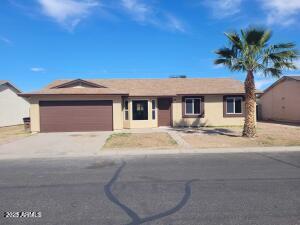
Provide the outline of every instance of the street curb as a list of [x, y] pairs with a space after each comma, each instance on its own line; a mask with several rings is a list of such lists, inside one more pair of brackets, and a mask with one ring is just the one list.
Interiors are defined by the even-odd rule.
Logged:
[[294, 146], [288, 147], [285, 146], [281, 147], [258, 147], [236, 148], [208, 148], [198, 149], [192, 148], [184, 149], [182, 148], [174, 149], [121, 149], [116, 150], [114, 149], [101, 150], [101, 151], [98, 156], [107, 156], [138, 155], [157, 155], [180, 154], [204, 154], [227, 153], [249, 153], [254, 152], [252, 153], [259, 152], [300, 152], [300, 146]]

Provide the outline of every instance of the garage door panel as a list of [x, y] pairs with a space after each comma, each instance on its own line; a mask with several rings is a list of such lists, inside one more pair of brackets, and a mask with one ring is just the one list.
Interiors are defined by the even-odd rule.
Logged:
[[112, 124], [112, 101], [106, 100], [99, 101], [50, 101], [40, 102], [41, 132], [52, 132], [85, 131], [105, 131], [113, 129]]
[[88, 101], [40, 101], [40, 106], [73, 106], [71, 107], [78, 106], [96, 106], [100, 105], [105, 106], [111, 106], [112, 102], [111, 100], [92, 100]]

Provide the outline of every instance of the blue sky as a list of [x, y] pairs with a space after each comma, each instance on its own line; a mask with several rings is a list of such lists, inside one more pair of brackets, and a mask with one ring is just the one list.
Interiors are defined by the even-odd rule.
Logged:
[[[149, 0], [2, 0], [0, 4], [0, 79], [8, 79], [25, 91], [40, 89], [48, 83], [56, 79], [71, 78], [160, 78], [183, 74], [189, 77], [232, 77], [240, 80], [244, 80], [244, 74], [232, 73], [225, 68], [213, 66], [213, 61], [215, 57], [214, 50], [227, 44], [223, 32], [242, 29], [250, 25], [257, 25], [269, 28], [274, 32], [272, 42], [279, 42], [294, 41], [300, 47], [300, 10], [300, 0], [294, 0]], [[274, 81], [258, 75], [256, 79], [258, 88], [264, 88]], [[286, 72], [290, 74], [300, 74], [300, 70]], [[296, 64], [300, 66], [300, 60]]]

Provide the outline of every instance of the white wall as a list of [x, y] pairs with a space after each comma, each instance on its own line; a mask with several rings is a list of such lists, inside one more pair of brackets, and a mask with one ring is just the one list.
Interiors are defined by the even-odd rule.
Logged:
[[29, 104], [26, 100], [19, 96], [17, 94], [12, 88], [6, 85], [1, 85], [0, 88], [0, 127], [5, 126], [10, 126], [14, 125], [23, 124], [23, 118], [29, 116]]

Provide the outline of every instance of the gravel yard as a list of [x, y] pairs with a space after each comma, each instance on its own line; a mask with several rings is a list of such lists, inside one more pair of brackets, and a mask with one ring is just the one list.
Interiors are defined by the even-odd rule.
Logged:
[[24, 125], [18, 125], [18, 126], [0, 127], [0, 144], [2, 144], [10, 142], [30, 135], [30, 132], [25, 130], [24, 127]]
[[257, 122], [257, 137], [252, 139], [242, 137], [242, 127], [215, 127], [195, 129], [185, 129], [179, 130], [181, 137], [189, 144], [193, 147], [197, 148], [234, 147], [243, 147], [284, 146], [300, 146], [300, 126], [286, 125], [270, 123]]
[[112, 134], [107, 140], [104, 146], [104, 148], [167, 148], [176, 147], [177, 145], [176, 141], [172, 139], [170, 135], [168, 133], [164, 132], [157, 132], [153, 133], [122, 133]]

